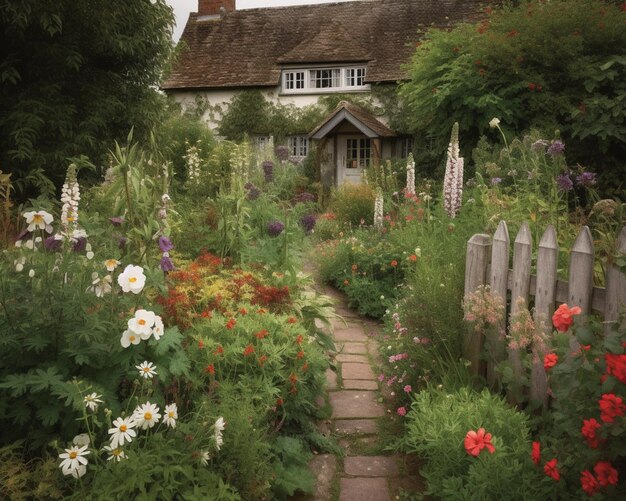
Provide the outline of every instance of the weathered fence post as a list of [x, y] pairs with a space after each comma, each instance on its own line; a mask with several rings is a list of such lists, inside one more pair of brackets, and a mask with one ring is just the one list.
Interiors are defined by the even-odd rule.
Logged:
[[[549, 225], [545, 231], [538, 246], [537, 263], [537, 274], [535, 300], [535, 313], [534, 318], [536, 327], [540, 335], [547, 336], [552, 332], [551, 316], [554, 310], [556, 291], [558, 255], [558, 243], [556, 233], [553, 226]], [[548, 403], [547, 386], [547, 379], [543, 363], [545, 352], [545, 344], [541, 342], [533, 344], [530, 398], [531, 402], [540, 403], [546, 408]]]
[[[514, 245], [511, 294], [511, 317], [514, 317], [518, 312], [521, 306], [519, 299], [523, 300], [523, 304], [528, 308], [528, 301], [530, 285], [531, 264], [532, 250], [532, 236], [528, 225], [525, 221], [520, 228], [515, 240]], [[523, 370], [519, 347], [509, 347], [508, 351], [515, 381], [521, 381], [523, 377]], [[521, 394], [518, 387], [509, 396], [518, 404], [521, 400]]]
[[[569, 264], [568, 295], [568, 307], [579, 306], [583, 315], [588, 315], [591, 310], [591, 305], [593, 285], [594, 248], [590, 230], [587, 226], [583, 226], [580, 231], [572, 247], [571, 251]], [[581, 348], [574, 335], [570, 339], [570, 353], [574, 353]]]
[[487, 381], [489, 385], [493, 387], [496, 381], [496, 376], [495, 367], [506, 357], [506, 344], [504, 339], [501, 335], [505, 330], [506, 323], [508, 278], [509, 263], [510, 241], [508, 229], [505, 221], [500, 221], [493, 238], [491, 258], [490, 279], [490, 285], [492, 294], [499, 296], [502, 300], [503, 305], [502, 318], [501, 324], [497, 326], [490, 332], [488, 341], [489, 349], [489, 358], [487, 361]]
[[[475, 291], [481, 285], [485, 284], [486, 280], [491, 244], [490, 236], [485, 234], [476, 234], [468, 241], [466, 254], [465, 285], [464, 294], [467, 295]], [[478, 375], [480, 371], [480, 355], [483, 343], [483, 335], [472, 330], [466, 334], [463, 346], [463, 355], [465, 359], [469, 360], [471, 364], [470, 369], [471, 374]]]
[[[605, 332], [610, 329], [611, 323], [615, 322], [618, 318], [620, 310], [626, 303], [626, 275], [620, 271], [615, 264], [611, 264], [606, 271], [606, 290], [604, 314], [605, 328]], [[626, 226], [623, 226], [616, 242], [616, 255], [626, 255]]]

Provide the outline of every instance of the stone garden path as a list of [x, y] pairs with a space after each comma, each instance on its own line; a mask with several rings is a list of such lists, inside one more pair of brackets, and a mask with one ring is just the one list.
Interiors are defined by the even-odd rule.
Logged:
[[315, 494], [297, 499], [312, 501], [388, 501], [399, 499], [398, 492], [401, 487], [410, 493], [422, 491], [422, 484], [417, 471], [419, 466], [404, 456], [393, 455], [383, 450], [379, 440], [381, 434], [389, 435], [390, 431], [386, 427], [391, 423], [391, 415], [381, 393], [375, 370], [379, 356], [375, 338], [381, 328], [381, 324], [360, 316], [348, 308], [345, 297], [338, 291], [330, 287], [318, 286], [319, 291], [335, 299], [337, 312], [344, 320], [333, 320], [333, 335], [338, 352], [329, 354], [336, 370], [327, 370], [328, 403], [332, 409], [330, 419], [320, 422], [319, 427], [321, 432], [336, 438], [343, 451], [343, 455], [321, 454], [314, 457], [310, 464], [311, 469], [317, 477]]

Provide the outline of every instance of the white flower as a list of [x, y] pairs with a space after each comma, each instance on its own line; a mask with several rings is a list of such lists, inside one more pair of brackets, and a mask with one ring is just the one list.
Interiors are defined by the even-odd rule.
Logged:
[[113, 259], [109, 259], [103, 262], [106, 268], [109, 272], [113, 271], [121, 264], [119, 260]]
[[141, 292], [145, 284], [146, 277], [143, 272], [143, 268], [139, 266], [128, 265], [118, 277], [118, 283], [124, 292], [130, 292], [137, 294]]
[[26, 212], [22, 215], [25, 218], [28, 225], [27, 230], [30, 232], [34, 231], [37, 229], [45, 230], [50, 233], [52, 229], [51, 224], [53, 220], [53, 216], [47, 212], [42, 210], [43, 211], [32, 211]]
[[31, 269], [28, 274], [30, 278], [33, 278], [35, 275], [35, 270], [33, 269]]
[[164, 421], [167, 426], [172, 428], [176, 428], [176, 420], [178, 419], [177, 408], [176, 402], [165, 406], [165, 410]]
[[135, 409], [133, 415], [133, 419], [136, 426], [144, 429], [151, 428], [158, 423], [161, 417], [161, 414], [159, 414], [159, 408], [155, 404], [151, 404], [149, 401]]
[[104, 446], [103, 449], [109, 453], [109, 458], [108, 456], [107, 461], [113, 460], [117, 462], [121, 461], [121, 459], [127, 459], [127, 457], [122, 449], [118, 447], [114, 448], [110, 446]]
[[223, 417], [219, 417], [216, 421], [214, 425], [214, 435], [216, 444], [216, 448], [218, 452], [223, 444], [223, 438], [222, 433], [225, 427], [225, 422]]
[[499, 126], [500, 121], [498, 118], [494, 117], [494, 119], [493, 117], [489, 123], [489, 124], [491, 128], [495, 128]]
[[135, 424], [132, 418], [126, 418], [118, 417], [113, 423], [114, 428], [110, 428], [107, 432], [111, 435], [111, 448], [115, 449], [120, 445], [124, 445], [124, 442], [129, 443], [133, 440], [131, 439], [137, 435], [134, 429]]
[[154, 322], [154, 326], [152, 330], [152, 334], [157, 342], [164, 333], [164, 327], [163, 322], [160, 316], [156, 315], [155, 318]]
[[201, 451], [201, 455], [200, 458], [201, 462], [204, 466], [208, 466], [208, 461], [209, 463], [210, 456], [208, 451]]
[[148, 340], [152, 333], [152, 328], [155, 322], [155, 316], [154, 312], [142, 309], [138, 309], [135, 313], [135, 317], [128, 320], [128, 329], [139, 335], [142, 340]]
[[87, 259], [89, 260], [93, 259], [95, 255], [94, 252], [90, 251], [89, 250], [86, 254]]
[[80, 447], [87, 446], [90, 444], [90, 439], [88, 434], [87, 433], [83, 433], [78, 435], [74, 437], [72, 443], [76, 446]]
[[142, 364], [135, 366], [139, 371], [140, 376], [146, 379], [152, 379], [155, 374], [156, 376], [156, 366], [152, 362], [144, 361]]
[[99, 398], [103, 395], [99, 395], [95, 392], [94, 392], [89, 395], [86, 395], [83, 400], [87, 408], [92, 411], [96, 411], [99, 403], [103, 403], [103, 401]]
[[120, 342], [122, 346], [126, 348], [130, 346], [130, 344], [136, 345], [140, 343], [141, 339], [139, 335], [134, 332], [130, 330], [127, 330], [123, 332]]
[[88, 290], [95, 293], [96, 297], [102, 297], [106, 294], [112, 292], [112, 277], [109, 275], [107, 275], [101, 279], [99, 278], [97, 273], [95, 271], [92, 275], [93, 280], [92, 285]]
[[59, 455], [59, 458], [64, 459], [59, 465], [64, 475], [71, 475], [77, 478], [83, 475], [86, 471], [86, 465], [89, 463], [85, 456], [91, 453], [87, 449], [87, 445], [81, 446], [83, 447], [74, 446], [69, 449], [65, 449], [65, 452]]

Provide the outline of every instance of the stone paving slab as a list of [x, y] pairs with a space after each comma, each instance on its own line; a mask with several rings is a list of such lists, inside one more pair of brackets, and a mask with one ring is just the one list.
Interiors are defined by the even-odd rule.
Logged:
[[366, 344], [361, 342], [362, 343], [356, 342], [347, 342], [343, 343], [335, 343], [339, 353], [340, 352], [343, 354], [368, 354], [368, 349]]
[[335, 357], [337, 361], [342, 363], [349, 362], [367, 364], [369, 364], [369, 360], [366, 355], [354, 354], [348, 354], [340, 353]]
[[369, 364], [355, 363], [341, 363], [341, 369], [342, 379], [349, 379], [370, 380], [374, 381], [375, 377], [372, 369]]
[[370, 477], [395, 477], [399, 476], [399, 471], [397, 459], [392, 456], [350, 456], [345, 458], [344, 463], [344, 473], [348, 475]]
[[315, 501], [330, 501], [331, 495], [332, 482], [336, 472], [337, 466], [336, 456], [330, 454], [323, 454], [314, 457], [310, 462], [309, 466], [316, 478], [316, 482], [314, 496]]
[[348, 327], [339, 328], [334, 330], [334, 337], [335, 341], [365, 342], [369, 339], [365, 334], [361, 326], [353, 324], [349, 324]]
[[330, 390], [338, 388], [337, 387], [337, 381], [338, 377], [336, 372], [329, 368], [326, 371], [327, 388]]
[[343, 379], [342, 384], [343, 388], [347, 390], [378, 390], [378, 385], [375, 381], [367, 380], [354, 380], [350, 379], [350, 380]]
[[332, 417], [336, 419], [378, 417], [385, 414], [384, 408], [377, 401], [375, 392], [369, 391], [359, 391], [343, 390], [330, 393], [329, 397], [331, 405], [333, 409]]
[[340, 478], [340, 494], [339, 501], [390, 501], [389, 491], [388, 490], [386, 478]]
[[378, 432], [377, 422], [373, 419], [343, 419], [334, 421], [333, 427], [336, 433], [343, 434], [373, 434]]

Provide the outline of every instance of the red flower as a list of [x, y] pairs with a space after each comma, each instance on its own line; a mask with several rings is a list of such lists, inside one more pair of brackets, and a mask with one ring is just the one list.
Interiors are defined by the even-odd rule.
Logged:
[[390, 264], [392, 267], [396, 267], [398, 264], [397, 260], [393, 259], [395, 260], [392, 260]]
[[289, 324], [293, 324], [297, 323], [297, 321], [295, 317], [292, 316], [288, 318], [287, 321]]
[[219, 344], [217, 348], [214, 352], [215, 355], [219, 355], [224, 353], [223, 347], [220, 345]]
[[348, 284], [349, 286], [349, 282], [346, 278], [346, 280], [344, 280], [343, 284], [347, 286]]
[[260, 366], [263, 367], [264, 363], [266, 362], [268, 357], [265, 355], [264, 355], [260, 357], [258, 361]]
[[596, 448], [600, 445], [600, 440], [597, 436], [596, 432], [600, 429], [602, 425], [594, 418], [592, 418], [587, 420], [583, 420], [583, 425], [580, 431], [587, 441], [588, 446], [592, 448]]
[[282, 398], [278, 398], [276, 401], [276, 405], [278, 406], [282, 406], [284, 402]]
[[594, 476], [587, 470], [581, 472], [581, 486], [584, 491], [588, 496], [592, 496], [600, 491], [600, 486], [598, 482]]
[[201, 313], [201, 317], [204, 318], [212, 318], [212, 312], [209, 310], [203, 310]]
[[486, 448], [491, 453], [495, 452], [495, 448], [491, 442], [492, 436], [490, 433], [486, 433], [484, 428], [481, 428], [477, 431], [471, 430], [467, 432], [464, 442], [465, 449], [467, 453], [475, 457], [479, 455], [482, 449]]
[[203, 350], [205, 346], [203, 340], [200, 340], [198, 343], [198, 349]]
[[295, 385], [298, 380], [297, 375], [295, 373], [291, 373], [291, 375], [289, 377], [290, 380], [293, 385]]
[[408, 257], [409, 260], [414, 262], [417, 261], [417, 256], [414, 254]]
[[531, 83], [528, 84], [528, 89], [532, 91], [534, 91], [536, 87], [536, 84], [531, 82]]
[[558, 359], [558, 355], [554, 353], [549, 353], [544, 356], [544, 368], [546, 371], [552, 368], [557, 365]]
[[297, 358], [299, 359], [304, 358], [304, 356], [305, 354], [303, 350], [302, 350], [297, 353]]
[[561, 304], [554, 314], [552, 318], [553, 323], [556, 329], [560, 332], [566, 332], [573, 323], [573, 316], [581, 313], [581, 307], [575, 306], [571, 309], [565, 304]]
[[598, 482], [601, 486], [606, 487], [609, 485], [617, 485], [618, 481], [618, 471], [613, 467], [609, 461], [599, 461], [594, 467], [594, 472], [596, 473]]
[[269, 332], [265, 329], [263, 329], [255, 334], [256, 338], [258, 339], [262, 339], [268, 336]]
[[302, 365], [301, 370], [304, 372], [308, 370], [308, 362], [307, 364], [306, 362]]
[[243, 316], [247, 315], [248, 312], [247, 309], [242, 307], [243, 308], [239, 308], [239, 313]]
[[552, 478], [556, 481], [560, 481], [560, 474], [557, 468], [557, 459], [555, 458], [547, 462], [544, 466], [544, 473]]
[[235, 319], [231, 318], [230, 318], [226, 324], [226, 328], [229, 329], [233, 329], [233, 328], [236, 324], [237, 323]]
[[626, 354], [618, 355], [607, 353], [605, 354], [606, 366], [606, 370], [607, 374], [611, 375], [626, 385]]
[[213, 364], [209, 364], [204, 370], [211, 375], [215, 375], [215, 369]]
[[532, 448], [531, 457], [533, 461], [536, 465], [539, 465], [541, 456], [540, 447], [540, 442], [536, 441], [532, 441]]
[[254, 346], [250, 344], [246, 346], [243, 353], [244, 357], [254, 353]]
[[297, 344], [301, 344], [303, 341], [303, 337], [302, 335], [298, 335], [296, 339]]
[[618, 397], [614, 394], [603, 394], [599, 402], [601, 413], [601, 420], [607, 423], [613, 423], [616, 416], [623, 416], [626, 409], [626, 407], [623, 402], [622, 398]]

